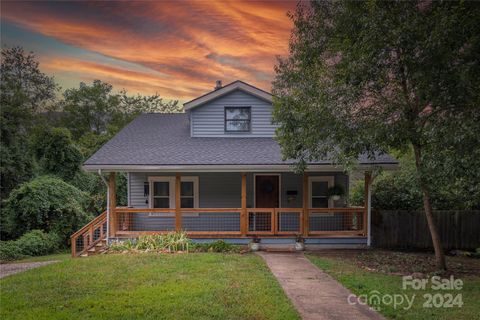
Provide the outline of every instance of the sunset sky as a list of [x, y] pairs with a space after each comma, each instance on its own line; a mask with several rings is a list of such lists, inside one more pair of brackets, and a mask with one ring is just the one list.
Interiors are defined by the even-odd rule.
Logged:
[[292, 24], [286, 13], [295, 9], [296, 1], [266, 1], [262, 2], [242, 1], [166, 1], [124, 2], [116, 1], [94, 2], [79, 1], [69, 2], [51, 2], [1, 1], [1, 46], [21, 46], [36, 54], [43, 72], [54, 76], [63, 88], [76, 87], [80, 81], [89, 82], [97, 78], [110, 83], [118, 90], [125, 88], [131, 93], [158, 94], [165, 98], [187, 100], [213, 89], [215, 80], [221, 79], [224, 84], [239, 79], [258, 86], [263, 89], [270, 90], [274, 73], [273, 69], [277, 55], [286, 55]]

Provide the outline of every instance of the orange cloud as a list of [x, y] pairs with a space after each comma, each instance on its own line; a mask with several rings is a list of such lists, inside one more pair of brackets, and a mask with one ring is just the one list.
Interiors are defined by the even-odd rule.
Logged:
[[143, 92], [157, 92], [162, 95], [182, 99], [190, 99], [210, 89], [217, 78], [226, 82], [241, 79], [268, 90], [272, 79], [275, 56], [287, 53], [291, 24], [286, 14], [288, 10], [294, 9], [295, 2], [193, 1], [175, 2], [106, 2], [49, 4], [24, 2], [8, 3], [2, 12], [2, 18], [17, 25], [76, 47], [146, 68], [152, 72], [142, 72], [126, 69], [121, 66], [108, 66], [98, 61], [72, 61], [58, 57], [56, 61], [47, 60], [49, 70], [65, 74], [80, 75], [84, 78], [99, 78], [117, 84], [122, 84], [128, 89]]

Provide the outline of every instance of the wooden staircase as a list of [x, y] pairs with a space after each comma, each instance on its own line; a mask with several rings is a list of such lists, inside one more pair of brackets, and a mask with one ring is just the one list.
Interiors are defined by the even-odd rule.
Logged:
[[75, 233], [71, 237], [71, 243], [72, 257], [87, 257], [93, 255], [100, 254], [106, 251], [107, 247], [107, 212], [105, 211]]

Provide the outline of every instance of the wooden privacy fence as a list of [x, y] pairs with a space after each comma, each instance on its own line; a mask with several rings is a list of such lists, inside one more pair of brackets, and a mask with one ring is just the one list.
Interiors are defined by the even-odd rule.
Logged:
[[[374, 247], [389, 248], [418, 249], [429, 249], [433, 248], [425, 214], [422, 210], [372, 210], [372, 243]], [[480, 210], [474, 210], [470, 211], [464, 210], [441, 210], [434, 212], [438, 227], [444, 249], [475, 249], [480, 247]]]

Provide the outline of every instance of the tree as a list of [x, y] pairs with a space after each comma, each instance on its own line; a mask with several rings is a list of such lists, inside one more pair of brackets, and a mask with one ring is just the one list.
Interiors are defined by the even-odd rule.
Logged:
[[47, 126], [38, 126], [34, 132], [31, 145], [38, 163], [43, 174], [52, 174], [60, 177], [66, 181], [73, 179], [76, 174], [80, 169], [83, 157], [79, 149], [74, 145], [70, 131], [65, 128], [54, 128]]
[[62, 237], [65, 244], [71, 235], [92, 218], [85, 211], [85, 205], [87, 198], [87, 194], [73, 186], [56, 177], [50, 176], [41, 176], [21, 185], [11, 193], [4, 203], [4, 209], [2, 212], [2, 237], [16, 238], [28, 231], [38, 229], [48, 232], [54, 232]]
[[103, 82], [99, 80], [95, 80], [92, 85], [88, 85], [82, 82], [79, 88], [68, 89], [64, 93], [64, 98], [59, 107], [65, 112], [65, 118], [64, 125], [71, 130], [75, 140], [83, 142], [87, 147], [83, 149], [88, 153], [84, 156], [88, 156], [92, 153], [106, 141], [142, 112], [177, 112], [181, 111], [177, 101], [165, 102], [159, 95], [147, 96], [131, 96], [124, 90], [117, 94], [112, 92], [113, 88], [110, 84]]
[[327, 157], [339, 163], [350, 165], [363, 153], [372, 158], [379, 152], [385, 152], [391, 148], [401, 149], [414, 148], [416, 175], [422, 195], [423, 205], [432, 238], [438, 269], [446, 269], [445, 260], [431, 205], [431, 191], [440, 181], [446, 183], [455, 177], [467, 180], [478, 176], [480, 117], [479, 107], [480, 87], [480, 32], [479, 28], [480, 6], [472, 2], [353, 2], [321, 1], [306, 5], [300, 4], [292, 18], [294, 23], [289, 56], [278, 61], [274, 85], [274, 118], [281, 124], [277, 133], [284, 157], [298, 159], [299, 169], [304, 168], [306, 161]]
[[21, 47], [3, 48], [1, 54], [0, 79], [0, 155], [0, 177], [1, 183], [0, 198], [5, 198], [18, 184], [27, 180], [33, 175], [34, 168], [32, 155], [28, 147], [28, 134], [32, 127], [36, 114], [49, 106], [53, 101], [58, 88], [53, 79], [42, 73], [39, 69], [39, 65], [33, 53], [25, 53]]

